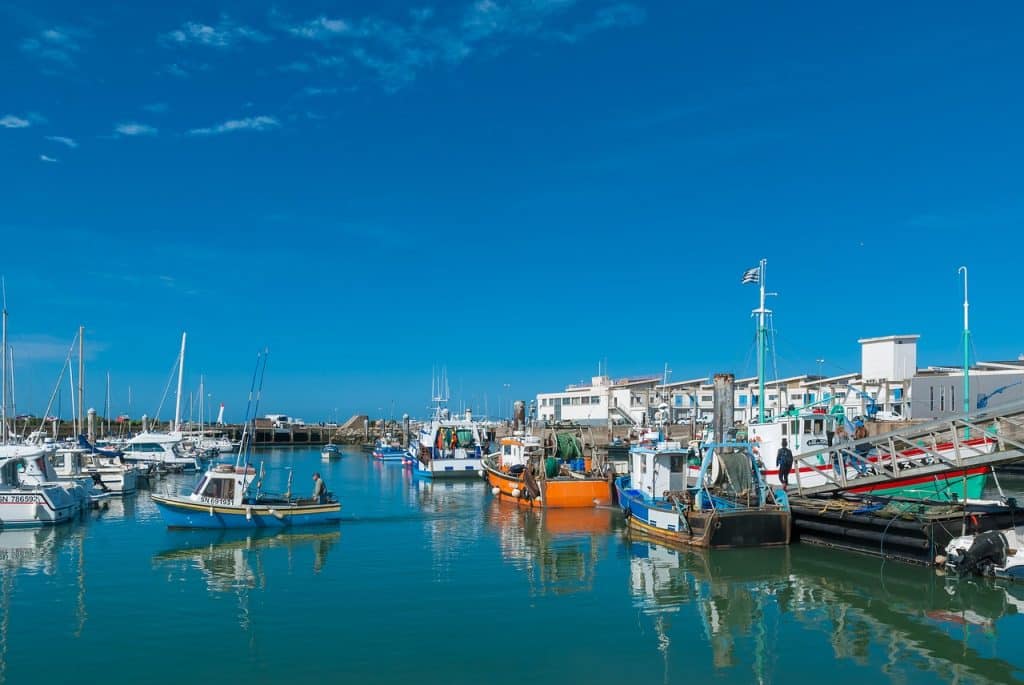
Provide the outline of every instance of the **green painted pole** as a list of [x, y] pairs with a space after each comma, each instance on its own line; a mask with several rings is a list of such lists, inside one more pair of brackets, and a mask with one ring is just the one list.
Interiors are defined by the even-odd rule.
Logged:
[[758, 326], [758, 421], [761, 425], [765, 422], [765, 361], [766, 349], [765, 306], [765, 283], [766, 259], [761, 259], [759, 272], [760, 302]]

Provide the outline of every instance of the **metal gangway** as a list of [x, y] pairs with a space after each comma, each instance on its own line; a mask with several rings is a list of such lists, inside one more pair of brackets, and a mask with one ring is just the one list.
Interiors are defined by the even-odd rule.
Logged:
[[[794, 461], [793, 473], [799, 495], [832, 494], [868, 486], [899, 486], [900, 481], [912, 477], [937, 477], [984, 467], [993, 467], [1024, 460], [1024, 400], [999, 405], [989, 410], [913, 424], [893, 431], [858, 440], [849, 440], [800, 454]], [[801, 483], [800, 467], [813, 469], [827, 480], [824, 484], [805, 486]], [[858, 462], [867, 469], [866, 473], [848, 473]]]

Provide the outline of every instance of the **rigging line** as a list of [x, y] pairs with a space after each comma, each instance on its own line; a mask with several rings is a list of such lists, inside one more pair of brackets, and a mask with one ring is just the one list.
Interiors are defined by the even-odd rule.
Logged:
[[43, 417], [44, 424], [46, 417], [50, 415], [50, 411], [54, 400], [60, 390], [61, 385], [65, 371], [68, 369], [78, 338], [78, 332], [76, 331], [71, 344], [69, 348], [67, 356], [61, 369], [60, 374], [52, 392]]
[[170, 389], [170, 387], [176, 373], [181, 360], [179, 355], [178, 355], [168, 377], [167, 383], [162, 397], [157, 409], [154, 419], [159, 424], [159, 417]]

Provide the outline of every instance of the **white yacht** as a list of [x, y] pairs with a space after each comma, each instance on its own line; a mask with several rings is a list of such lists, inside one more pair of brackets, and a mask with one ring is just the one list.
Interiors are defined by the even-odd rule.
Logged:
[[186, 470], [194, 470], [199, 468], [195, 457], [187, 455], [181, 447], [182, 437], [180, 433], [167, 433], [145, 432], [130, 438], [123, 448], [123, 458], [128, 462], [136, 462], [146, 464], [151, 464], [161, 467]]
[[72, 520], [81, 512], [88, 498], [81, 486], [59, 483], [55, 476], [51, 479], [46, 477], [48, 463], [44, 452], [38, 447], [26, 445], [0, 445], [0, 528], [57, 524]]

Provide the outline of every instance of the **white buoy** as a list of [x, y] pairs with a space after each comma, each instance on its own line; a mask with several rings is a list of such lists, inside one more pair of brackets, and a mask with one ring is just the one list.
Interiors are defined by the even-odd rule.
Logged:
[[518, 498], [520, 496], [521, 492], [518, 488], [514, 488], [511, 493], [513, 497], [514, 497]]
[[496, 487], [492, 487], [491, 491], [492, 495], [496, 496], [500, 494], [500, 488]]
[[541, 504], [543, 503], [543, 501], [541, 497], [539, 496], [535, 498], [536, 503]]

